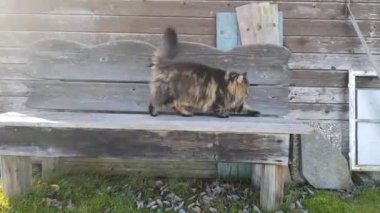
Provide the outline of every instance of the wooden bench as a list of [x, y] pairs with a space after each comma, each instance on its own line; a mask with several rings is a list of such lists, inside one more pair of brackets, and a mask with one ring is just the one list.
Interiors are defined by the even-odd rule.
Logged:
[[247, 72], [251, 87], [248, 103], [263, 113], [263, 117], [250, 117], [238, 115], [223, 119], [208, 115], [198, 115], [186, 118], [177, 115], [169, 110], [157, 117], [148, 116], [149, 91], [148, 84], [150, 77], [149, 60], [155, 48], [149, 44], [137, 41], [116, 41], [93, 47], [88, 47], [74, 42], [52, 39], [37, 42], [29, 48], [27, 70], [29, 78], [3, 81], [2, 93], [15, 94], [24, 94], [17, 101], [0, 108], [4, 113], [0, 114], [0, 154], [2, 158], [1, 171], [5, 193], [10, 196], [22, 194], [30, 188], [32, 179], [31, 164], [32, 156], [44, 159], [42, 163], [43, 170], [51, 170], [55, 157], [112, 157], [137, 160], [180, 161], [241, 162], [264, 165], [261, 172], [261, 207], [271, 210], [282, 200], [284, 180], [283, 175], [284, 167], [288, 165], [289, 145], [289, 135], [311, 133], [311, 127], [286, 117], [288, 113], [289, 76], [286, 64], [290, 54], [288, 50], [280, 46], [268, 45], [242, 46], [225, 53], [212, 47], [193, 43], [180, 43], [179, 54], [176, 60], [185, 60], [203, 63], [211, 66]]

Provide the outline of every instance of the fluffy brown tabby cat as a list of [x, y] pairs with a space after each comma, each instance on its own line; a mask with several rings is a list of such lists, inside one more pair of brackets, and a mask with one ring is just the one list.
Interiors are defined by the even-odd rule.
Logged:
[[149, 108], [149, 112], [151, 116], [157, 116], [159, 111], [163, 107], [169, 107], [174, 109], [183, 116], [192, 116], [190, 109], [200, 110], [204, 112], [212, 111], [219, 117], [224, 118], [228, 117], [231, 111], [239, 112], [246, 110], [249, 114], [254, 115], [261, 114], [257, 111], [252, 109], [247, 105], [244, 102], [248, 94], [249, 84], [246, 77], [247, 73], [240, 74], [235, 72], [213, 68], [205, 65], [189, 62], [175, 62], [171, 60], [176, 56], [178, 44], [177, 34], [174, 28], [167, 28], [163, 37], [163, 45], [160, 49], [156, 51], [151, 63], [152, 75], [150, 83], [150, 92], [151, 98]]

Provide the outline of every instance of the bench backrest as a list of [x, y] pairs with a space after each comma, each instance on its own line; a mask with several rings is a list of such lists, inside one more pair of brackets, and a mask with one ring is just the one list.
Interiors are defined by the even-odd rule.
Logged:
[[[90, 47], [75, 42], [52, 39], [40, 41], [31, 46], [28, 51], [28, 61], [27, 65], [31, 80], [13, 81], [16, 86], [22, 89], [26, 97], [25, 102], [17, 104], [24, 106], [26, 110], [57, 110], [99, 112], [134, 113], [147, 113], [148, 109], [149, 95], [148, 83], [150, 76], [149, 60], [154, 51], [155, 47], [147, 43], [138, 41], [116, 41]], [[273, 45], [255, 45], [239, 47], [227, 52], [222, 52], [212, 47], [204, 45], [191, 43], [180, 43], [179, 55], [176, 59], [203, 63], [215, 67], [234, 70], [241, 72], [248, 72], [248, 77], [251, 84], [250, 96], [248, 102], [252, 106], [266, 114], [283, 116], [288, 114], [288, 96], [289, 72], [287, 68], [287, 64], [290, 53], [286, 48]]]

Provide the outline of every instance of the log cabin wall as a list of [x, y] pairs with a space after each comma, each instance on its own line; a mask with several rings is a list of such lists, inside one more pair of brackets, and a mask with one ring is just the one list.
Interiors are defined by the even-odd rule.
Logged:
[[[29, 70], [25, 65], [28, 59], [24, 51], [24, 47], [35, 41], [47, 38], [62, 38], [76, 41], [90, 45], [94, 45], [104, 42], [122, 39], [135, 39], [147, 41], [155, 45], [160, 41], [160, 34], [166, 26], [171, 25], [175, 27], [180, 35], [180, 40], [198, 42], [215, 46], [215, 12], [235, 11], [235, 7], [249, 3], [249, 1], [190, 1], [162, 0], [144, 1], [109, 0], [68, 0], [62, 1], [40, 0], [0, 0], [0, 75], [2, 79], [0, 83], [0, 111], [5, 111], [17, 108], [18, 103], [23, 102], [26, 94], [22, 89], [12, 84], [12, 80], [21, 80], [30, 78]], [[279, 8], [284, 14], [284, 45], [299, 56], [314, 59], [320, 63], [326, 62], [325, 66], [315, 66], [311, 60], [309, 65], [307, 61], [302, 61], [302, 67], [292, 70], [291, 91], [289, 98], [292, 108], [291, 115], [300, 119], [309, 120], [329, 134], [335, 146], [346, 154], [348, 150], [348, 121], [347, 70], [335, 64], [343, 63], [347, 60], [363, 60], [364, 51], [350, 23], [345, 17], [344, 8], [344, 0], [278, 0]], [[374, 54], [380, 54], [380, 0], [352, 0], [352, 10], [359, 22], [360, 27]], [[374, 57], [379, 60], [378, 56]]]

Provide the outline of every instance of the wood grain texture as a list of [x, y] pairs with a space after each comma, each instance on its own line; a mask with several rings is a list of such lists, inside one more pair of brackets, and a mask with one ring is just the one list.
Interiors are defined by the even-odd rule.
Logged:
[[0, 24], [0, 31], [48, 31], [71, 32], [97, 32], [128, 33], [161, 33], [168, 25], [175, 27], [179, 33], [183, 34], [200, 35], [210, 35], [215, 34], [215, 29], [214, 18], [170, 17], [163, 17], [159, 18], [155, 17], [125, 16], [96, 16], [68, 15], [28, 15], [24, 14], [14, 15], [5, 15], [0, 15], [0, 19], [3, 20]]
[[122, 129], [126, 130], [173, 131], [223, 132], [234, 133], [250, 133], [254, 132], [263, 133], [272, 133], [275, 128], [277, 134], [298, 133], [308, 134], [314, 130], [308, 125], [291, 118], [271, 118], [257, 117], [253, 118], [247, 117], [231, 117], [227, 119], [222, 119], [214, 117], [204, 116], [197, 116], [186, 118], [179, 116], [162, 115], [157, 117], [152, 117], [148, 115], [138, 114], [123, 114], [91, 113], [55, 112], [25, 112], [21, 113], [9, 112], [0, 114], [0, 121], [3, 126], [16, 126], [37, 127], [35, 126], [50, 128], [69, 128], [92, 129]]
[[28, 62], [28, 57], [26, 53], [25, 49], [17, 48], [0, 48], [0, 64], [22, 64]]
[[[151, 44], [155, 46], [159, 46], [162, 40], [161, 32], [156, 34], [136, 33], [104, 33], [94, 32], [90, 33], [76, 32], [60, 32], [26, 31], [0, 31], [0, 47], [24, 48], [25, 46], [29, 46], [30, 44], [41, 40], [52, 39], [68, 40], [73, 41], [87, 45], [98, 45], [104, 43], [120, 40], [137, 40], [146, 42]], [[215, 46], [215, 35], [189, 35], [179, 34], [178, 37], [180, 41], [201, 43], [206, 45]]]
[[[359, 54], [366, 53], [360, 42], [359, 38], [355, 37], [331, 37], [309, 36], [286, 36], [285, 39], [285, 46], [290, 49], [294, 53], [352, 53]], [[372, 54], [380, 54], [380, 38], [366, 38], [366, 41], [370, 49]]]
[[30, 111], [34, 111], [26, 106], [27, 98], [25, 97], [0, 97], [0, 112], [17, 112]]
[[262, 175], [260, 189], [260, 207], [267, 211], [271, 211], [276, 209], [282, 203], [284, 194], [284, 172], [285, 168], [283, 166], [267, 165], [263, 165], [262, 171]]
[[345, 88], [333, 88], [323, 87], [321, 88], [317, 87], [290, 87], [289, 102], [294, 103], [313, 103], [317, 104], [322, 103], [336, 103], [341, 104], [348, 103], [348, 90]]
[[[32, 3], [26, 0], [3, 0], [0, 5], [0, 13], [11, 14], [63, 14], [70, 15], [74, 14], [83, 15], [116, 15], [131, 16], [135, 15], [146, 16], [203, 17], [212, 17], [218, 12], [233, 12], [235, 7], [251, 3], [248, 1], [191, 1], [187, 2], [175, 1], [127, 1], [117, 0], [110, 2], [105, 2], [100, 0], [92, 1], [86, 1], [82, 2], [74, 0], [68, 0], [60, 2], [56, 2], [45, 0], [37, 0]], [[343, 11], [344, 1], [330, 1], [331, 3], [325, 3], [320, 0], [318, 2], [294, 1], [288, 1], [277, 2], [279, 9], [285, 12], [285, 18], [325, 19], [345, 19]], [[380, 9], [380, 4], [363, 4], [357, 2], [367, 2], [364, 0], [358, 0], [350, 6], [357, 19], [380, 19], [378, 12]]]
[[291, 108], [290, 112], [288, 116], [295, 119], [306, 120], [348, 120], [348, 104], [318, 104], [308, 103], [310, 104], [302, 103], [291, 103], [289, 107]]
[[348, 83], [348, 73], [347, 71], [339, 70], [292, 70], [290, 80], [291, 78], [291, 83], [290, 83], [292, 86], [301, 87], [347, 87]]
[[[135, 41], [117, 41], [93, 47], [86, 46], [73, 42], [53, 39], [39, 42], [29, 48], [30, 56], [30, 65], [33, 71], [33, 75], [38, 78], [53, 79], [76, 80], [128, 81], [142, 81], [146, 82], [150, 79], [149, 58], [153, 55], [154, 48], [147, 43]], [[248, 72], [248, 80], [253, 84], [289, 84], [289, 73], [286, 66], [290, 53], [286, 48], [273, 45], [253, 45], [241, 47], [237, 47], [229, 51], [224, 52], [210, 46], [186, 42], [179, 44], [179, 53], [175, 60], [178, 61], [190, 61], [205, 64], [216, 68], [227, 69], [243, 72]]]
[[[3, 22], [0, 22], [0, 31], [30, 31], [73, 32], [124, 33], [149, 33], [160, 34], [169, 25], [175, 27], [180, 34], [195, 35], [215, 35], [215, 18], [172, 17], [163, 17], [125, 16], [106, 16], [60, 15], [33, 15], [21, 14], [17, 15], [11, 14], [2, 14], [0, 17]], [[311, 20], [305, 19], [284, 19], [284, 36], [301, 36], [354, 37], [357, 35], [348, 20], [323, 20], [315, 19]], [[376, 30], [380, 28], [380, 22], [369, 20], [359, 20], [358, 24], [362, 32], [365, 37], [380, 37], [380, 31]]]
[[278, 21], [278, 8], [277, 4], [270, 4], [268, 1], [263, 3], [252, 3], [247, 5], [241, 6], [236, 8], [236, 11], [239, 29], [241, 40], [243, 45], [256, 44], [280, 44], [279, 38]]
[[[253, 162], [286, 165], [288, 156], [288, 142], [282, 140], [281, 135], [272, 135], [238, 134], [231, 136], [235, 140], [220, 143], [220, 139], [230, 135], [225, 133], [221, 134], [196, 132], [168, 131], [125, 130], [115, 129], [82, 129], [60, 128], [18, 127], [4, 127], [0, 129], [2, 137], [1, 145], [2, 147], [1, 153], [35, 156], [49, 156], [53, 157], [62, 156], [112, 157], [123, 157], [131, 159], [191, 160], [200, 161], [211, 161], [215, 162], [222, 161]], [[244, 138], [254, 139], [247, 143]], [[243, 155], [249, 151], [250, 155]], [[228, 148], [234, 145], [234, 149]]]
[[380, 88], [380, 82], [379, 78], [372, 76], [360, 77], [362, 76], [358, 76], [355, 78], [356, 82], [356, 88]]
[[26, 156], [9, 156], [1, 155], [1, 174], [3, 189], [5, 195], [11, 197], [17, 197], [23, 195], [29, 191], [32, 185], [32, 162], [30, 157]]
[[[95, 83], [65, 82], [56, 82], [40, 82], [28, 85], [31, 89], [29, 97], [26, 104], [29, 108], [46, 109], [74, 110], [128, 112], [147, 112], [149, 103], [149, 88], [148, 84], [118, 83]], [[286, 88], [271, 86], [258, 86], [251, 87], [249, 93], [250, 95], [247, 100], [247, 103], [267, 114], [282, 115], [286, 114], [288, 109], [287, 104], [288, 101], [287, 96], [290, 91]]]
[[213, 178], [217, 177], [216, 168], [216, 163], [208, 161], [193, 161], [187, 160], [177, 161], [153, 160], [139, 159], [139, 160], [120, 158], [99, 158], [77, 157], [62, 157], [60, 160], [60, 171], [72, 171], [95, 173], [100, 173], [108, 175], [139, 175], [151, 177], [167, 177], [182, 178], [186, 177], [193, 178]]
[[[352, 69], [354, 70], [373, 71], [372, 66], [368, 66], [367, 56], [362, 54], [361, 55], [351, 54], [323, 54], [301, 53], [295, 53], [291, 55], [288, 63], [289, 69], [320, 69], [331, 70], [329, 69], [336, 70], [348, 70]], [[374, 54], [373, 59], [380, 62], [380, 56]]]

